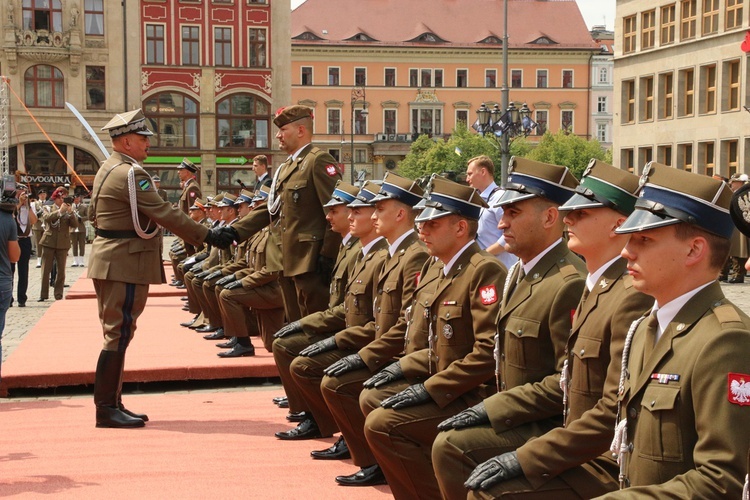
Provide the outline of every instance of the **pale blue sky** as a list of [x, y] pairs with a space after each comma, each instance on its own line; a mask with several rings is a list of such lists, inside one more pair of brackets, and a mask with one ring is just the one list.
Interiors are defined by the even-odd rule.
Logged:
[[[613, 30], [615, 17], [615, 4], [616, 0], [576, 0], [582, 13], [587, 26], [590, 28], [595, 25], [605, 25], [609, 30]], [[295, 8], [306, 0], [291, 0], [292, 4], [292, 8]]]

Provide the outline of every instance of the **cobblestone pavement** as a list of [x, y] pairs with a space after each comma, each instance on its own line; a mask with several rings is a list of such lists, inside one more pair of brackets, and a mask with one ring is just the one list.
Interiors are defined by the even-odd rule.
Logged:
[[[6, 315], [6, 322], [5, 329], [2, 335], [2, 357], [4, 362], [10, 356], [26, 335], [45, 313], [48, 308], [55, 300], [51, 298], [44, 302], [37, 302], [40, 293], [41, 281], [41, 269], [35, 267], [37, 259], [35, 255], [31, 258], [29, 274], [28, 300], [25, 308], [13, 307], [9, 309]], [[741, 309], [746, 313], [750, 315], [750, 277], [745, 284], [722, 284], [725, 295]], [[66, 284], [72, 284], [83, 274], [86, 268], [76, 267], [70, 267], [73, 261], [71, 251], [68, 257], [66, 272]], [[165, 237], [164, 248], [168, 249], [174, 237]], [[86, 248], [85, 262], [88, 263], [90, 244]], [[96, 314], [96, 310], [92, 310], [92, 314]]]

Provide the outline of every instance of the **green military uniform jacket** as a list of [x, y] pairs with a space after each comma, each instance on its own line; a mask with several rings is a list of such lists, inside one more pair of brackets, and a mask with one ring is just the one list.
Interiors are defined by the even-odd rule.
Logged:
[[[391, 362], [394, 357], [403, 351], [406, 320], [405, 312], [412, 302], [420, 273], [429, 256], [424, 246], [420, 241], [416, 232], [412, 232], [398, 245], [393, 256], [389, 258], [380, 274], [376, 288], [378, 293], [376, 300], [374, 321], [362, 327], [363, 332], [358, 332], [356, 328], [346, 331], [350, 347], [361, 346], [359, 353], [371, 372], [375, 372]], [[362, 346], [362, 341], [367, 338], [372, 339], [372, 334], [361, 335], [365, 332], [374, 332], [374, 340]]]
[[45, 247], [59, 249], [69, 249], [71, 245], [70, 234], [70, 230], [78, 228], [80, 223], [77, 217], [70, 211], [62, 215], [59, 209], [54, 204], [49, 212], [45, 211], [43, 219], [45, 230], [39, 244]]
[[609, 494], [605, 498], [685, 498], [718, 499], [740, 498], [746, 470], [746, 457], [750, 437], [750, 318], [725, 298], [718, 282], [714, 282], [701, 290], [686, 303], [665, 330], [649, 356], [645, 356], [646, 345], [655, 338], [644, 320], [634, 334], [628, 361], [629, 374], [619, 400], [622, 406], [621, 416], [627, 416], [627, 436], [632, 445], [632, 452], [622, 457], [626, 462], [625, 474], [631, 487]]
[[346, 243], [341, 246], [332, 272], [331, 283], [329, 287], [329, 303], [328, 307], [332, 308], [343, 302], [347, 284], [355, 266], [358, 254], [361, 254], [362, 248], [358, 238], [351, 236]]
[[321, 334], [337, 332], [356, 325], [363, 325], [373, 319], [373, 298], [376, 279], [386, 259], [388, 243], [384, 238], [380, 238], [372, 246], [367, 253], [356, 263], [348, 284], [345, 295], [344, 302], [333, 308], [311, 314], [301, 319], [300, 322], [306, 334]]
[[[194, 245], [199, 245], [207, 236], [208, 228], [195, 222], [159, 197], [148, 174], [131, 158], [115, 151], [102, 165], [95, 178], [89, 216], [99, 229], [118, 231], [133, 231], [128, 186], [128, 172], [133, 164], [135, 175], [136, 197], [141, 228], [157, 223]], [[98, 235], [93, 242], [88, 271], [88, 278], [110, 280], [136, 284], [164, 283], [165, 279], [161, 251], [161, 240], [158, 236], [150, 239], [134, 238], [105, 238]]]
[[432, 298], [424, 309], [429, 312], [431, 347], [414, 352], [401, 358], [400, 364], [406, 379], [411, 383], [423, 382], [427, 391], [438, 406], [442, 408], [460, 397], [470, 406], [482, 399], [481, 391], [483, 384], [492, 379], [494, 366], [493, 355], [493, 340], [495, 333], [495, 319], [498, 315], [500, 302], [499, 284], [505, 280], [507, 270], [495, 257], [483, 251], [475, 241], [456, 260], [447, 276], [442, 277], [444, 266], [442, 262], [437, 265], [439, 282]]
[[627, 261], [619, 258], [606, 269], [585, 300], [580, 304], [573, 321], [571, 334], [567, 341], [566, 351], [568, 384], [568, 396], [565, 426], [554, 429], [518, 449], [518, 456], [526, 478], [536, 488], [565, 471], [564, 480], [584, 498], [592, 497], [587, 491], [589, 478], [579, 478], [573, 466], [592, 460], [608, 462], [604, 465], [610, 470], [616, 470], [616, 464], [609, 449], [616, 416], [616, 403], [623, 347], [630, 325], [653, 306], [654, 299], [635, 290], [626, 269]]

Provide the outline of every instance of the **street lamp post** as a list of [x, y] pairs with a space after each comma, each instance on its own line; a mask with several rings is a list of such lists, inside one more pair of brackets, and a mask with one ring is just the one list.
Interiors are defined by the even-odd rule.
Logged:
[[351, 92], [351, 125], [350, 123], [351, 131], [351, 184], [355, 185], [356, 181], [355, 164], [354, 133], [355, 135], [355, 105], [358, 100], [362, 99], [362, 106], [361, 117], [367, 117], [365, 86], [354, 87]]

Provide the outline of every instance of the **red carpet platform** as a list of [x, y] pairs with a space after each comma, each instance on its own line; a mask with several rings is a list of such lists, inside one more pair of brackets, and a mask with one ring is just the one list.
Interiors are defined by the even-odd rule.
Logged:
[[[65, 295], [66, 300], [81, 299], [91, 299], [96, 297], [92, 280], [86, 278], [87, 269], [82, 276], [69, 288]], [[151, 285], [149, 291], [149, 297], [176, 296], [184, 296], [184, 290], [180, 290], [167, 284], [162, 284], [158, 285]], [[173, 272], [170, 264], [165, 264], [165, 272], [167, 277], [171, 276]]]
[[354, 488], [336, 486], [334, 476], [353, 473], [358, 469], [350, 461], [317, 461], [310, 458], [309, 451], [329, 447], [334, 438], [299, 441], [281, 441], [272, 436], [275, 431], [291, 428], [284, 420], [285, 411], [277, 408], [270, 401], [278, 390], [258, 390], [237, 392], [200, 392], [185, 394], [125, 395], [127, 407], [149, 414], [151, 421], [142, 429], [98, 429], [94, 427], [94, 407], [90, 398], [45, 401], [0, 403], [0, 464], [0, 497], [75, 499], [168, 499], [242, 498], [259, 499], [392, 499], [388, 486]]
[[[278, 376], [272, 355], [263, 348], [259, 338], [252, 337], [257, 356], [222, 360], [215, 354], [220, 351], [212, 342], [202, 339], [203, 335], [178, 325], [192, 316], [181, 309], [183, 302], [176, 296], [150, 296], [145, 311], [139, 319], [137, 331], [128, 351], [126, 363], [125, 382], [177, 381], [241, 378], [265, 378]], [[9, 389], [71, 386], [93, 384], [96, 361], [102, 346], [102, 336], [95, 298], [56, 301], [3, 364], [0, 396], [6, 396]], [[80, 281], [92, 282], [82, 277], [74, 286], [80, 290], [86, 285]]]

